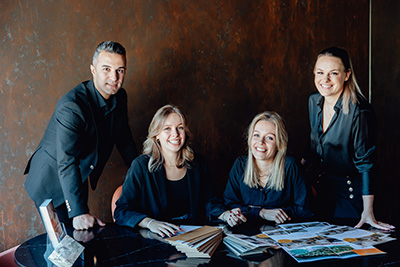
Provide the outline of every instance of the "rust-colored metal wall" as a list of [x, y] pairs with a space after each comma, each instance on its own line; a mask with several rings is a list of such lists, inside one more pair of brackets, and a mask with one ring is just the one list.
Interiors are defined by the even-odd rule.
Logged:
[[378, 150], [379, 172], [379, 178], [376, 182], [376, 204], [377, 216], [389, 218], [399, 226], [400, 224], [400, 211], [399, 207], [400, 201], [400, 181], [399, 177], [400, 173], [400, 166], [399, 162], [400, 156], [400, 92], [399, 88], [400, 82], [400, 1], [389, 0], [387, 1], [372, 1], [372, 66], [371, 71], [372, 75], [372, 104], [375, 108], [378, 120], [378, 141], [377, 146]]
[[[290, 136], [290, 150], [298, 157], [303, 150], [308, 130], [307, 105], [308, 95], [314, 91], [312, 69], [316, 52], [328, 46], [335, 45], [347, 47], [351, 54], [361, 86], [367, 93], [368, 79], [368, 29], [369, 1], [331, 0], [327, 1], [283, 0], [233, 0], [211, 1], [157, 0], [81, 1], [22, 0], [0, 2], [0, 54], [1, 58], [0, 71], [2, 78], [0, 82], [0, 251], [6, 249], [44, 232], [39, 215], [23, 187], [25, 178], [22, 174], [27, 160], [39, 142], [58, 99], [80, 82], [91, 78], [89, 66], [94, 49], [101, 40], [113, 40], [121, 42], [128, 51], [128, 73], [124, 83], [129, 95], [129, 115], [134, 136], [140, 149], [152, 116], [159, 107], [167, 103], [176, 104], [186, 113], [193, 136], [193, 148], [208, 158], [218, 193], [224, 188], [228, 173], [235, 157], [245, 152], [244, 132], [254, 115], [265, 110], [275, 110], [285, 117]], [[109, 204], [113, 190], [123, 181], [126, 170], [118, 154], [114, 153], [97, 189], [90, 197], [90, 206], [93, 212], [106, 221], [111, 222]]]

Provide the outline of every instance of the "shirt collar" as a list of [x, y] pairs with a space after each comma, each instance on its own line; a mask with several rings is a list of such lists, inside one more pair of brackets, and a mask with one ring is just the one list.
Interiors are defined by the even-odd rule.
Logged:
[[[343, 93], [344, 92], [343, 90], [337, 101], [334, 107], [335, 110], [340, 111], [342, 109]], [[319, 95], [319, 97], [317, 101], [317, 105], [319, 106], [321, 110], [323, 109], [324, 99], [325, 98], [321, 95]]]
[[94, 101], [101, 111], [105, 113], [104, 114], [105, 116], [114, 110], [116, 106], [116, 99], [114, 95], [110, 96], [110, 98], [106, 100], [105, 100], [95, 87], [93, 83], [93, 85], [95, 93], [95, 97]]

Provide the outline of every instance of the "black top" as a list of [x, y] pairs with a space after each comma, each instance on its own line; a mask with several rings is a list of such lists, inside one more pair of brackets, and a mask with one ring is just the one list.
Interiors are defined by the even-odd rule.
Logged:
[[375, 156], [376, 120], [374, 111], [372, 107], [366, 100], [361, 97], [358, 98], [359, 103], [354, 104], [350, 101], [349, 114], [344, 114], [342, 109], [342, 97], [340, 97], [334, 107], [335, 113], [328, 127], [324, 133], [322, 131], [322, 119], [324, 98], [318, 93], [313, 93], [309, 99], [309, 116], [311, 129], [310, 138], [310, 143], [304, 157], [307, 161], [312, 163], [317, 173], [332, 174], [344, 177], [348, 176], [362, 178], [362, 195], [368, 195], [372, 194], [371, 182], [373, 175]]
[[[147, 216], [158, 220], [169, 221], [173, 218], [167, 211], [174, 208], [167, 197], [167, 190], [165, 170], [163, 166], [151, 173], [148, 169], [149, 155], [144, 154], [136, 158], [129, 169], [124, 183], [121, 196], [117, 202], [114, 217], [117, 224], [134, 227]], [[189, 210], [188, 219], [192, 221], [204, 221], [211, 211], [210, 203], [211, 191], [207, 168], [205, 161], [203, 158], [196, 154], [194, 159], [190, 164], [186, 171], [188, 186], [184, 194], [188, 193], [189, 199], [188, 204], [190, 208]]]
[[169, 203], [167, 211], [171, 218], [186, 217], [190, 210], [189, 200], [190, 202], [189, 193], [189, 188], [187, 176], [185, 175], [181, 180], [173, 181], [166, 179], [166, 186], [167, 202]]
[[247, 162], [247, 156], [242, 156], [237, 158], [230, 172], [228, 182], [224, 194], [224, 199], [225, 203], [230, 209], [239, 207], [244, 215], [249, 218], [259, 218], [259, 213], [262, 208], [270, 209], [281, 208], [293, 219], [308, 218], [313, 215], [308, 209], [306, 186], [303, 173], [293, 157], [287, 156], [285, 162], [285, 172], [284, 189], [280, 191], [264, 187], [251, 188], [244, 183], [244, 173]]
[[95, 90], [95, 94], [94, 103], [98, 108], [94, 109], [93, 112], [98, 113], [94, 116], [98, 130], [98, 143], [103, 145], [98, 147], [99, 157], [97, 166], [93, 169], [92, 176], [100, 176], [103, 170], [102, 166], [105, 166], [112, 151], [114, 144], [112, 137], [112, 118], [113, 120], [112, 112], [115, 110], [117, 103], [115, 95], [111, 95], [109, 99], [105, 100], [97, 90]]

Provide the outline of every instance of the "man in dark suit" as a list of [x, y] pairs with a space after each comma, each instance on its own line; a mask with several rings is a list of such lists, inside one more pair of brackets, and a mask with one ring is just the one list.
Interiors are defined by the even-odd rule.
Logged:
[[82, 83], [70, 91], [59, 100], [42, 139], [29, 161], [25, 170], [24, 174], [28, 174], [25, 184], [25, 188], [37, 207], [47, 198], [52, 199], [60, 220], [68, 227], [72, 226], [78, 230], [91, 228], [95, 223], [102, 225], [105, 224], [89, 212], [87, 203], [88, 197], [88, 177], [93, 190], [96, 187], [98, 180], [115, 144], [128, 167], [138, 154], [128, 122], [127, 107], [127, 93], [122, 87], [126, 70], [126, 53], [123, 46], [116, 42], [108, 41], [99, 44], [94, 54], [92, 63], [90, 67], [93, 79]]

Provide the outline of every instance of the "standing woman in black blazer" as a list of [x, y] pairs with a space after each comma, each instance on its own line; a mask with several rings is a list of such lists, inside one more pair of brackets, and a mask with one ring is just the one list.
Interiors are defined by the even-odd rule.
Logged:
[[354, 219], [358, 221], [356, 228], [360, 227], [365, 223], [380, 229], [392, 229], [391, 225], [377, 221], [374, 216], [373, 207], [374, 196], [373, 191], [373, 185], [375, 173], [376, 148], [375, 143], [376, 120], [373, 108], [363, 96], [357, 83], [350, 59], [346, 50], [338, 47], [331, 47], [320, 52], [317, 58], [314, 69], [314, 82], [318, 92], [311, 95], [309, 99], [309, 114], [311, 130], [310, 137], [310, 143], [302, 161], [307, 167], [316, 197], [315, 203], [317, 214], [323, 219]]
[[135, 227], [147, 228], [151, 231], [161, 236], [172, 236], [180, 227], [173, 222], [202, 222], [207, 216], [206, 205], [209, 205], [210, 194], [207, 171], [205, 162], [202, 157], [194, 153], [188, 145], [188, 141], [190, 134], [184, 114], [176, 107], [171, 105], [166, 105], [159, 109], [154, 116], [149, 127], [147, 139], [144, 143], [143, 154], [134, 160], [127, 174], [123, 187], [122, 194], [117, 202], [114, 217], [117, 224]]

